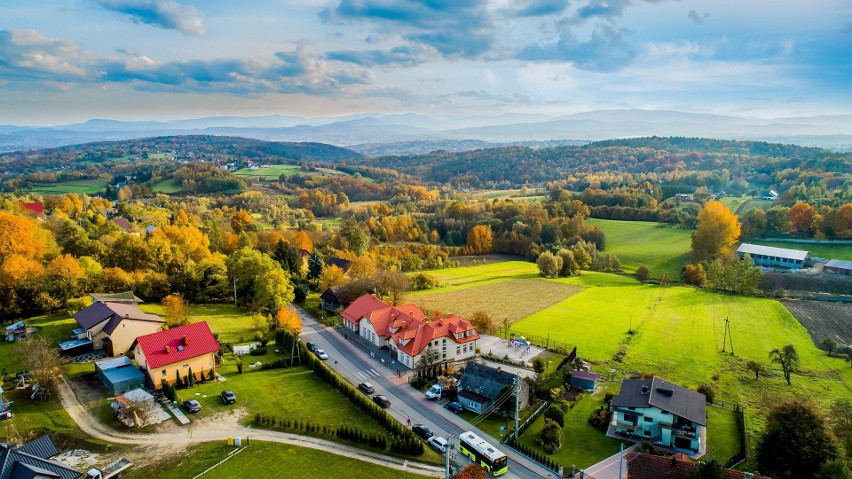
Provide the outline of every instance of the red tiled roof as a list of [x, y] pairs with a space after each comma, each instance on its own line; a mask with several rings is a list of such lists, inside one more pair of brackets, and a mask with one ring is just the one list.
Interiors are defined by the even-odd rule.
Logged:
[[[137, 337], [138, 344], [143, 353], [149, 369], [193, 358], [213, 352], [219, 351], [219, 344], [213, 336], [207, 323], [203, 321], [151, 334]], [[179, 350], [178, 346], [182, 346], [183, 351]], [[168, 345], [169, 351], [165, 352]]]
[[[637, 453], [631, 452], [626, 455], [627, 465], [627, 475], [628, 479], [688, 479], [689, 474], [698, 466], [690, 460], [685, 455], [680, 454], [673, 456], [658, 456], [642, 453]], [[732, 479], [742, 479], [746, 474], [742, 472], [728, 469], [724, 469], [725, 478]], [[761, 476], [765, 479], [772, 479], [765, 476]]]
[[116, 217], [118, 218], [114, 218], [110, 221], [112, 222], [124, 230], [127, 231], [131, 230], [131, 226], [129, 222], [126, 218], [122, 217]]
[[24, 209], [40, 215], [44, 213], [44, 204], [40, 202], [30, 202], [26, 203], [22, 203], [21, 205]]

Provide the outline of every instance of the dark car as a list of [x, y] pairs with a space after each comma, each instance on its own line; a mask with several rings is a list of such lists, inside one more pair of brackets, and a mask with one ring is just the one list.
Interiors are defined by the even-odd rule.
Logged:
[[307, 349], [311, 352], [315, 352], [318, 348], [318, 347], [317, 343], [313, 342], [310, 342], [306, 343], [306, 345]]
[[429, 427], [423, 424], [415, 424], [412, 429], [413, 432], [419, 436], [424, 439], [428, 439], [434, 435], [434, 434]]
[[371, 394], [375, 392], [375, 390], [374, 386], [370, 383], [367, 382], [363, 382], [358, 385], [358, 388], [366, 394]]
[[463, 411], [463, 406], [458, 402], [449, 402], [445, 404], [446, 408], [455, 413], [459, 413]]
[[190, 399], [183, 402], [183, 407], [190, 413], [195, 413], [201, 411], [201, 405], [196, 399]]
[[383, 408], [387, 408], [391, 406], [391, 402], [386, 396], [382, 395], [375, 395], [371, 398], [375, 403]]
[[236, 401], [236, 397], [234, 392], [230, 390], [225, 390], [227, 391], [223, 391], [220, 395], [222, 399], [225, 404], [234, 404]]

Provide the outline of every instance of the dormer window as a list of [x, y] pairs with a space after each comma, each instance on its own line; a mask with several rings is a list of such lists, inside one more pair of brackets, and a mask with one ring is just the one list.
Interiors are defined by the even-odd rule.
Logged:
[[473, 334], [473, 330], [467, 330], [465, 334], [467, 335], [465, 336], [472, 336]]

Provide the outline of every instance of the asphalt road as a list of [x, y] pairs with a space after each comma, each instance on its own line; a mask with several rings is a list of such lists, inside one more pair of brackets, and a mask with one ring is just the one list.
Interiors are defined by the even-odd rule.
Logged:
[[[408, 386], [404, 379], [398, 378], [394, 372], [367, 357], [366, 353], [358, 349], [347, 341], [337, 332], [320, 324], [303, 310], [299, 309], [303, 324], [302, 340], [306, 342], [314, 342], [330, 356], [326, 363], [355, 385], [365, 381], [369, 382], [375, 386], [376, 394], [383, 394], [391, 400], [391, 406], [386, 410], [405, 425], [408, 416], [412, 417], [412, 424], [421, 423], [428, 425], [435, 434], [440, 436], [457, 435], [465, 431], [472, 430], [506, 454], [510, 460], [508, 473], [502, 477], [527, 479], [555, 477], [554, 473], [550, 472], [511, 450], [500, 446], [498, 441], [468, 423], [453, 413], [440, 406], [436, 402], [425, 399], [422, 393]], [[460, 457], [456, 453], [456, 463], [463, 467], [469, 463], [464, 457]]]

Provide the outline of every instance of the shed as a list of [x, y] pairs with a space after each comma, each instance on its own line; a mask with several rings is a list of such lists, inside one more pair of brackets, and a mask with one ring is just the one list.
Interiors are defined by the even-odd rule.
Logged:
[[737, 250], [737, 254], [741, 258], [748, 253], [756, 265], [772, 267], [797, 268], [802, 268], [809, 257], [809, 252], [805, 250], [799, 250], [758, 245], [746, 243], [742, 243]]
[[18, 338], [25, 337], [27, 330], [26, 323], [23, 321], [19, 321], [11, 325], [5, 327], [6, 341], [12, 342], [16, 341]]
[[824, 267], [824, 271], [848, 276], [852, 275], [852, 261], [841, 260], [835, 259], [831, 259], [826, 263]]
[[129, 358], [124, 356], [108, 359], [95, 362], [95, 372], [112, 394], [120, 394], [124, 392], [144, 386], [145, 376], [136, 366], [134, 366]]
[[588, 391], [593, 391], [595, 388], [600, 375], [596, 373], [581, 371], [576, 371], [572, 373], [570, 381], [571, 386], [582, 388]]

